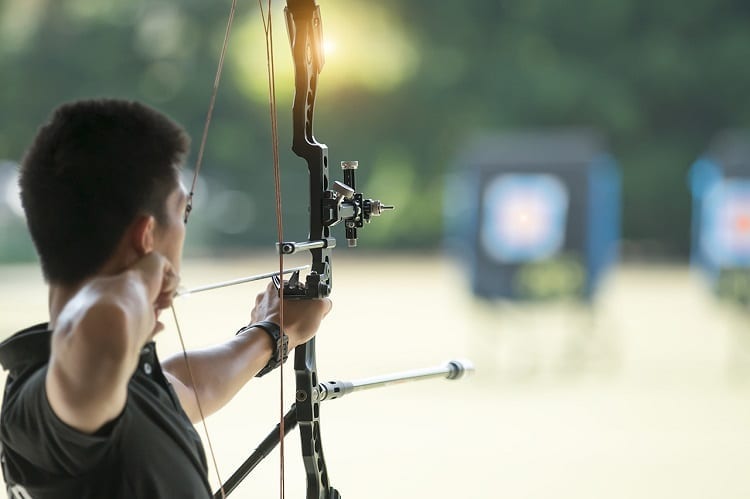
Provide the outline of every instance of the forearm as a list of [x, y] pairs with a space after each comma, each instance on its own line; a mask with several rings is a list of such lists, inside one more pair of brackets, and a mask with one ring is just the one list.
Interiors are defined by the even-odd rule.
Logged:
[[174, 355], [162, 362], [162, 367], [167, 374], [172, 376], [177, 383], [175, 389], [186, 412], [192, 421], [196, 422], [200, 420], [200, 415], [195, 398], [196, 393], [205, 417], [223, 407], [251, 379], [266, 365], [272, 354], [272, 339], [261, 328], [253, 328], [219, 345], [188, 352], [189, 372], [183, 354]]
[[[192, 378], [182, 355], [173, 356], [162, 363], [165, 372], [172, 383], [185, 411], [193, 422], [200, 421], [201, 417], [196, 400], [196, 393], [205, 417], [220, 409], [253, 377], [268, 363], [274, 350], [273, 339], [264, 329], [251, 328], [221, 345], [188, 353], [189, 362]], [[330, 299], [316, 300], [290, 300], [285, 302], [284, 332], [288, 339], [288, 351], [293, 350], [297, 345], [307, 342], [316, 332], [322, 319], [331, 309]], [[264, 292], [258, 295], [250, 317], [252, 322], [261, 321], [280, 322], [280, 296], [273, 283], [269, 283]]]

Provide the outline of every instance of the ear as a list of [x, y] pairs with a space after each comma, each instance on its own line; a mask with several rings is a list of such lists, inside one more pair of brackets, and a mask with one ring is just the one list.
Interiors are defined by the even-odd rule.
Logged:
[[154, 217], [150, 215], [141, 215], [136, 220], [131, 227], [130, 234], [130, 239], [132, 247], [140, 257], [154, 250], [154, 233], [156, 226], [156, 222]]

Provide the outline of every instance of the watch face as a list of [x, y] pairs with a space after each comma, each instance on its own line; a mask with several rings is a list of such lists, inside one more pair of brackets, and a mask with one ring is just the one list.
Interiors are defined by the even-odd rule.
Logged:
[[750, 265], [750, 180], [727, 179], [718, 182], [707, 192], [703, 206], [701, 221], [701, 247], [702, 251], [712, 263], [720, 267], [744, 267]]
[[504, 174], [496, 177], [489, 182], [484, 190], [482, 205], [483, 220], [480, 229], [480, 242], [485, 253], [499, 263], [518, 263], [546, 259], [559, 252], [564, 242], [569, 199], [568, 191], [563, 183], [553, 175], [541, 174]]

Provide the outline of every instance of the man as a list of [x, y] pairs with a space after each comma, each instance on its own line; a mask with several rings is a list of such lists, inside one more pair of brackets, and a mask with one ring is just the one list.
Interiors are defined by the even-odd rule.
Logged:
[[[279, 330], [279, 297], [272, 284], [256, 298], [250, 324], [219, 346], [188, 353], [191, 374], [181, 354], [159, 363], [152, 338], [163, 328], [158, 314], [170, 305], [177, 286], [185, 229], [186, 194], [177, 174], [189, 146], [185, 132], [165, 116], [139, 103], [111, 100], [79, 101], [60, 107], [38, 133], [23, 162], [20, 179], [23, 206], [49, 290], [49, 322], [23, 330], [0, 345], [0, 361], [9, 372], [0, 419], [4, 474], [11, 498], [210, 498], [205, 452], [191, 423], [201, 420], [198, 400], [205, 416], [224, 406], [258, 371], [267, 372], [277, 365], [278, 351], [286, 346]], [[284, 327], [289, 349], [312, 338], [331, 305], [327, 300], [285, 302]]]

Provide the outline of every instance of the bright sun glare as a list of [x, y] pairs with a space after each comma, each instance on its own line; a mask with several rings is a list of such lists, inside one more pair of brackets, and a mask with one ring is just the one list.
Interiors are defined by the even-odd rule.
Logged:
[[336, 52], [337, 46], [335, 42], [329, 39], [326, 39], [323, 43], [324, 52], [326, 56], [328, 56]]
[[[343, 3], [327, 6], [323, 13], [323, 47], [325, 58], [324, 74], [326, 91], [332, 92], [341, 87], [358, 87], [377, 92], [387, 92], [411, 77], [417, 55], [416, 48], [408, 34], [408, 30], [384, 7], [371, 3], [359, 3], [355, 6]], [[265, 102], [268, 90], [266, 71], [262, 23], [257, 14], [249, 17], [238, 29], [236, 45], [246, 49], [231, 51], [229, 56], [238, 67], [241, 86], [248, 96]], [[288, 43], [274, 43], [274, 51], [277, 88], [291, 88], [294, 80], [290, 49]], [[280, 22], [275, 28], [277, 39], [286, 42], [286, 34]], [[351, 27], [365, 24], [369, 26], [367, 37]], [[282, 92], [279, 98], [292, 97]]]

